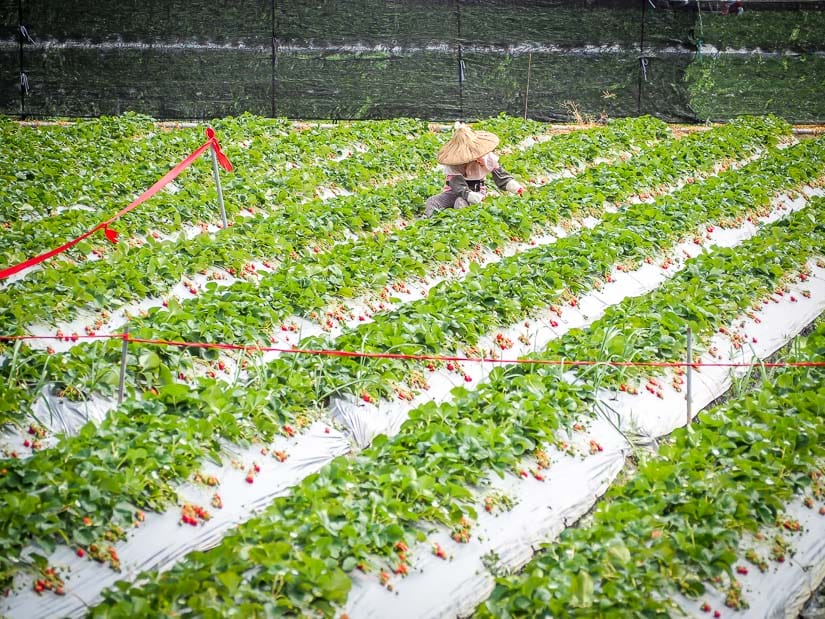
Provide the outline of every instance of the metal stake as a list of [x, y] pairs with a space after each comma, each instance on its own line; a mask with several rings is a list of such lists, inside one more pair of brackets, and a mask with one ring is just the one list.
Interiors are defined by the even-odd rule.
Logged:
[[528, 113], [528, 101], [531, 72], [532, 52], [530, 52], [528, 56], [528, 65], [526, 86], [525, 93], [525, 97], [524, 118], [526, 121]]
[[219, 173], [217, 157], [214, 146], [210, 146], [210, 150], [213, 174], [216, 185], [219, 206], [220, 208], [223, 226], [225, 230], [228, 226], [225, 210], [222, 189]]
[[686, 404], [687, 425], [691, 424], [692, 395], [691, 391], [692, 383], [692, 331], [689, 326], [687, 329], [687, 348], [686, 385]]
[[126, 326], [122, 341], [122, 349], [120, 373], [119, 379], [118, 400], [118, 406], [122, 403], [124, 395], [125, 376], [127, 363], [127, 359], [128, 343], [129, 339], [128, 334], [128, 326]]

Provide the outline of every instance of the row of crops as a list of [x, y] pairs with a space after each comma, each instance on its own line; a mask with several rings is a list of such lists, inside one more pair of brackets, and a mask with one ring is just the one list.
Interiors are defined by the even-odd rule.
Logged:
[[[675, 589], [700, 601], [692, 610], [722, 612], [748, 608], [748, 595], [742, 587], [750, 572], [765, 573], [791, 558], [800, 526], [799, 519], [786, 516], [787, 504], [800, 496], [808, 512], [817, 504], [822, 518], [825, 489], [823, 482], [823, 376], [821, 370], [782, 370], [753, 392], [703, 413], [701, 423], [690, 430], [678, 429], [667, 444], [653, 454], [642, 454], [634, 474], [612, 488], [586, 527], [568, 529], [519, 575], [501, 579], [489, 602], [479, 610], [478, 616], [518, 616], [563, 615], [573, 607], [581, 616], [603, 616], [632, 608], [635, 615], [666, 615], [678, 611], [672, 600]], [[790, 357], [800, 361], [821, 359], [825, 344], [825, 327], [820, 325]]]
[[[693, 330], [697, 369], [711, 400], [725, 390], [728, 372], [704, 364], [769, 355], [823, 310], [825, 140], [792, 141], [789, 126], [774, 117], [748, 118], [678, 138], [654, 118], [616, 120], [603, 127], [550, 136], [543, 124], [504, 117], [480, 123], [508, 144], [502, 163], [530, 186], [523, 199], [493, 195], [477, 207], [419, 220], [423, 200], [441, 184], [431, 160], [445, 138], [440, 128], [409, 120], [318, 127], [242, 116], [215, 122], [216, 132], [237, 173], [224, 177], [231, 226], [220, 228], [208, 161], [199, 161], [168, 190], [117, 223], [121, 244], [93, 238], [0, 289], [3, 336], [41, 333], [55, 340], [7, 340], [0, 351], [0, 422], [5, 425], [0, 466], [0, 586], [8, 592], [0, 613], [109, 616], [323, 614], [423, 616], [468, 612], [532, 616], [577, 607], [583, 614], [696, 612], [706, 591], [725, 590], [720, 608], [745, 608], [748, 596], [736, 585], [745, 551], [758, 567], [767, 562], [741, 545], [745, 535], [791, 522], [786, 505], [795, 498], [823, 507], [822, 401], [820, 368], [785, 369], [772, 384], [701, 417], [700, 432], [677, 431], [658, 453], [640, 454], [629, 430], [662, 437], [684, 422], [685, 368], [643, 364], [684, 359], [686, 326]], [[149, 118], [126, 117], [35, 129], [2, 120], [3, 139], [16, 147], [15, 161], [3, 162], [1, 255], [9, 265], [52, 247], [104, 220], [200, 143], [197, 131], [156, 126]], [[412, 359], [266, 353], [280, 343], [304, 349], [399, 353]], [[579, 367], [533, 363], [487, 365], [477, 359], [633, 361], [643, 365]], [[586, 528], [569, 528], [617, 478], [631, 453], [635, 467], [611, 491]], [[822, 358], [822, 329], [792, 351], [794, 360]], [[124, 403], [115, 404], [123, 342], [125, 325], [134, 341], [127, 346]], [[523, 565], [538, 544], [566, 531], [516, 577], [493, 577]], [[160, 340], [240, 345], [245, 351], [156, 345]], [[563, 498], [570, 501], [568, 519], [529, 512]], [[793, 543], [783, 538], [774, 562], [791, 555]], [[618, 416], [606, 424], [605, 402]]]

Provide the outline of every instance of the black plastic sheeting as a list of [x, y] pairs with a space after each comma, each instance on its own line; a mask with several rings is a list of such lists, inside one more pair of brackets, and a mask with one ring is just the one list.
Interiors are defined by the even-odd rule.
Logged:
[[748, 112], [772, 111], [799, 123], [825, 120], [823, 61], [825, 50], [825, 3], [754, 3], [739, 17], [719, 13], [726, 2], [649, 0], [290, 0], [144, 0], [139, 3], [105, 0], [0, 0], [0, 113], [22, 117], [89, 116], [137, 111], [159, 118], [207, 118], [244, 113], [297, 118], [368, 119], [408, 116], [438, 120], [473, 119], [505, 113], [545, 120], [592, 119], [649, 114], [671, 121], [722, 119]]

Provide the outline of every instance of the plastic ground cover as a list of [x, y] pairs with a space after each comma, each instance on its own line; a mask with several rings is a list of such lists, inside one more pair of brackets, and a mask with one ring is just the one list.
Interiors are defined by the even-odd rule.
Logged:
[[[585, 459], [589, 472], [587, 491], [578, 493], [572, 491], [582, 488], [581, 477], [576, 478], [573, 472], [580, 469], [579, 461], [559, 454], [558, 468], [554, 468], [554, 472], [570, 470], [570, 476], [564, 475], [566, 482], [558, 482], [552, 476], [545, 485], [526, 481], [517, 494], [518, 502], [512, 513], [516, 513], [528, 520], [539, 523], [540, 530], [535, 534], [539, 540], [558, 532], [585, 512], [619, 470], [624, 459], [623, 447], [628, 447], [611, 422], [616, 423], [616, 418], [608, 414], [605, 418], [593, 424], [588, 435], [597, 437], [605, 451], [596, 457]], [[487, 523], [480, 519], [479, 530], [485, 539], [494, 540], [500, 560], [506, 565], [518, 565], [529, 559], [533, 542], [523, 540], [524, 528], [514, 527], [509, 515]], [[467, 562], [470, 567], [474, 560], [483, 567], [486, 552], [458, 557], [458, 552], [450, 564], [452, 572], [467, 574], [475, 573], [461, 568]], [[553, 504], [554, 510], [546, 510], [548, 501], [544, 493], [550, 490], [563, 491], [567, 498], [562, 502]], [[404, 586], [398, 588], [399, 596], [404, 597], [413, 586], [417, 575], [413, 574], [404, 581]], [[425, 553], [423, 557], [417, 557], [416, 565], [427, 566], [428, 561], [435, 560]], [[384, 599], [389, 599], [395, 609], [395, 596], [388, 596], [385, 590], [379, 590]], [[471, 608], [474, 603], [470, 600], [463, 600], [463, 609]], [[759, 335], [764, 346], [772, 340], [766, 335]], [[504, 544], [498, 536], [506, 533], [511, 536]], [[435, 613], [450, 614], [456, 609], [441, 609]], [[627, 289], [627, 281], [617, 282], [623, 291]], [[659, 278], [651, 278], [647, 283], [656, 286]], [[436, 599], [431, 590], [426, 599]], [[437, 570], [427, 569], [428, 578]], [[576, 479], [572, 489], [569, 484], [569, 479]], [[356, 596], [358, 582], [350, 600]], [[653, 405], [661, 406], [660, 402], [654, 400]], [[645, 279], [636, 274], [635, 279]], [[445, 577], [439, 580], [450, 582]], [[422, 609], [416, 607], [417, 614]], [[575, 324], [579, 321], [571, 318]], [[697, 407], [702, 402], [697, 400]], [[477, 590], [474, 583], [472, 589]]]
[[[594, 458], [593, 475], [594, 482], [588, 490], [595, 497], [603, 491], [603, 477], [610, 474], [615, 461], [621, 454], [620, 441], [617, 433], [616, 444], [611, 440], [610, 433], [613, 426], [609, 423], [598, 422], [591, 428], [601, 436], [603, 432], [605, 437], [605, 455]], [[316, 427], [309, 433], [312, 439], [316, 433], [324, 433], [320, 437], [319, 446], [322, 442], [326, 445], [317, 452], [335, 453], [339, 449], [345, 449], [340, 440], [342, 436], [330, 436], [328, 441], [324, 427]], [[188, 543], [198, 547], [207, 547], [215, 538], [214, 531], [218, 531], [223, 522], [223, 517], [215, 522], [215, 529], [198, 531]], [[304, 455], [298, 454], [292, 466], [298, 471], [295, 476], [301, 476], [308, 471], [315, 470], [316, 463], [319, 467], [324, 463], [315, 460], [308, 454]], [[569, 522], [590, 499], [589, 495], [582, 503], [574, 501], [568, 504], [559, 506], [560, 512], [566, 515], [561, 522]], [[270, 497], [277, 496], [279, 490], [269, 486], [269, 480], [267, 487], [260, 497], [250, 500], [248, 493], [243, 497], [247, 505], [265, 504]], [[507, 557], [516, 564], [525, 553], [520, 549], [518, 543], [514, 542], [514, 548], [502, 548], [503, 556]], [[147, 561], [151, 560], [162, 566], [171, 560], [176, 549], [172, 548], [169, 552], [148, 557]], [[530, 496], [524, 499], [524, 504], [535, 511], [541, 509], [539, 500], [529, 504]], [[255, 457], [255, 453], [246, 453], [245, 458]], [[552, 524], [546, 524], [546, 530], [553, 530]], [[176, 525], [174, 530], [168, 529], [169, 534], [179, 530]], [[240, 474], [238, 476], [239, 486], [243, 487]], [[177, 525], [177, 519], [175, 515], [172, 524]], [[547, 486], [552, 485], [552, 480]], [[269, 472], [265, 470], [262, 474]]]
[[[557, 614], [560, 608], [574, 606], [582, 616], [616, 616], [628, 601], [639, 616], [682, 616], [678, 604], [691, 616], [797, 617], [801, 603], [822, 578], [822, 535], [825, 525], [822, 486], [823, 395], [821, 367], [772, 369], [768, 381], [757, 381], [754, 392], [737, 395], [721, 405], [703, 413], [693, 431], [678, 430], [656, 454], [637, 454], [638, 471], [626, 477], [582, 527], [566, 532], [520, 574], [502, 577], [492, 599], [477, 613], [481, 616], [537, 616], [545, 606]], [[821, 318], [812, 334], [791, 345], [781, 358], [820, 362], [825, 332]], [[692, 591], [692, 601], [677, 593], [662, 606], [660, 596], [679, 589]], [[583, 593], [577, 586], [589, 570], [591, 587]], [[785, 312], [795, 302], [779, 301]]]
[[[516, 570], [526, 563], [540, 544], [554, 539], [563, 529], [585, 515], [623, 468], [626, 457], [637, 444], [652, 442], [686, 423], [685, 395], [666, 387], [663, 400], [648, 393], [638, 397], [607, 390], [601, 397], [602, 417], [589, 426], [586, 438], [594, 438], [605, 450], [582, 460], [559, 452], [552, 445], [545, 448], [554, 463], [544, 483], [507, 476], [503, 480], [492, 478], [493, 487], [516, 499], [514, 509], [497, 515], [479, 513], [476, 538], [468, 544], [450, 545], [450, 532], [445, 530], [427, 540], [456, 549], [450, 562], [445, 562], [432, 554], [429, 547], [413, 549], [412, 562], [417, 569], [397, 584], [393, 596], [372, 577], [356, 573], [345, 611], [350, 617], [392, 616], [403, 617], [442, 617], [466, 615], [490, 594], [495, 579], [486, 566], [492, 561], [499, 570]], [[747, 333], [758, 341], [736, 352], [725, 335], [714, 336], [713, 343], [722, 351], [719, 363], [750, 363], [770, 356], [825, 310], [825, 270], [812, 263], [813, 277], [795, 291], [801, 303], [784, 302], [766, 307], [759, 324], [744, 316]], [[729, 367], [703, 367], [701, 372], [694, 372], [693, 416], [729, 389], [732, 379]], [[791, 609], [804, 601], [805, 583], [815, 579], [794, 580], [794, 573], [782, 573], [782, 587], [766, 586], [773, 595], [755, 613], [767, 606]], [[628, 275], [628, 280], [614, 284], [629, 296], [636, 296], [661, 284], [661, 270], [652, 267]], [[726, 230], [718, 240], [720, 245], [734, 246], [750, 233], [748, 229]], [[814, 564], [825, 570], [825, 550], [818, 541], [808, 551]], [[805, 206], [804, 198], [792, 202], [796, 210]], [[810, 299], [801, 296], [802, 288], [811, 291]], [[588, 300], [582, 297], [581, 308], [588, 308]], [[696, 251], [686, 243], [683, 249]]]
[[[592, 459], [592, 470], [587, 495], [580, 498], [565, 491], [565, 496], [572, 497], [565, 504], [556, 506], [560, 519], [553, 514], [544, 525], [543, 534], [551, 533], [574, 520], [589, 507], [606, 488], [607, 480], [612, 479], [621, 467], [623, 457], [621, 437], [610, 423], [599, 423], [595, 434], [605, 447], [604, 455]], [[207, 547], [219, 537], [219, 532], [232, 517], [222, 515], [204, 531], [192, 535], [176, 536], [183, 538], [162, 554], [147, 552], [142, 559], [139, 552], [134, 559], [124, 560], [124, 566], [129, 565], [129, 570], [145, 569], [148, 565], [163, 566], [173, 561], [176, 554], [188, 549]], [[317, 448], [312, 458], [299, 456], [294, 465], [296, 470], [295, 477], [300, 477], [325, 463], [327, 454], [332, 454], [339, 448], [346, 452], [346, 444], [327, 441], [326, 448]], [[567, 318], [569, 325], [583, 324], [596, 313], [593, 308], [610, 304], [605, 302], [607, 293], [602, 291], [592, 299], [582, 299], [582, 312], [575, 312]], [[626, 274], [628, 280], [618, 282], [614, 290], [620, 290], [624, 293], [633, 293], [628, 285], [631, 278], [641, 287], [640, 291], [647, 287], [655, 287], [661, 280], [660, 271], [648, 268], [648, 275]], [[501, 549], [501, 556], [514, 563], [526, 561], [529, 557], [530, 545], [515, 539]], [[152, 532], [164, 530], [169, 534], [177, 531], [177, 514], [166, 515], [153, 524]], [[542, 495], [531, 494], [526, 497], [520, 497], [519, 505], [524, 505], [523, 509], [544, 511]], [[267, 478], [267, 490], [257, 499], [250, 501], [249, 495], [244, 495], [246, 507], [252, 504], [265, 502], [278, 494], [279, 490], [271, 491], [272, 479]], [[743, 230], [738, 233], [728, 231], [719, 233], [728, 237], [723, 244], [732, 244], [753, 230]], [[134, 539], [124, 547], [124, 559], [129, 556], [133, 548], [141, 548], [139, 543], [131, 545]], [[498, 524], [501, 531], [512, 531], [512, 524], [501, 519]], [[238, 486], [243, 487], [242, 476], [238, 474], [235, 482], [240, 482]], [[805, 201], [798, 200], [796, 204], [798, 209]], [[281, 471], [288, 478], [291, 471]], [[309, 435], [322, 430], [317, 427]], [[150, 531], [147, 526], [144, 535], [148, 536]], [[254, 457], [255, 453], [248, 453], [246, 457]], [[621, 293], [613, 302], [621, 298]], [[140, 539], [148, 539], [141, 534]], [[552, 481], [547, 487], [552, 487]], [[409, 585], [409, 579], [404, 588]]]
[[[737, 611], [736, 616], [751, 619], [763, 618], [778, 619], [792, 619], [798, 617], [803, 606], [817, 588], [825, 579], [825, 519], [817, 511], [804, 506], [803, 499], [799, 498], [786, 505], [784, 515], [801, 523], [801, 531], [790, 538], [794, 553], [782, 563], [770, 562], [767, 571], [763, 572], [748, 563], [745, 558], [747, 550], [757, 546], [763, 556], [769, 554], [770, 544], [766, 542], [742, 544], [739, 555], [739, 563], [750, 567], [746, 574], [737, 573], [737, 580], [741, 583], [743, 593], [750, 607]], [[701, 605], [707, 602], [716, 608], [724, 608], [725, 596], [724, 591], [710, 590], [701, 599], [691, 600], [679, 595], [674, 596], [686, 612], [695, 617], [707, 616]]]

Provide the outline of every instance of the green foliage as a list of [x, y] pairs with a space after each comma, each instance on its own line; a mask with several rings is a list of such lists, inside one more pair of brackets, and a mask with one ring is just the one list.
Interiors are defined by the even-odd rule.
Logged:
[[[603, 215], [603, 226], [471, 271], [462, 282], [441, 284], [427, 297], [347, 331], [335, 343], [321, 339], [303, 342], [310, 347], [437, 352], [472, 345], [492, 329], [596, 287], [617, 264], [630, 264], [658, 255], [711, 222], [720, 225], [759, 212], [777, 191], [788, 190], [821, 174], [823, 154], [820, 141], [770, 153], [762, 160], [647, 204], [625, 205], [617, 214], [602, 214], [605, 200], [618, 202], [711, 171], [721, 160], [746, 157], [774, 144], [788, 126], [775, 118], [744, 120], [678, 140], [666, 140], [662, 124], [650, 119], [622, 121], [578, 135], [554, 138], [513, 166], [542, 173], [586, 164], [604, 153], [632, 150], [633, 159], [586, 168], [577, 178], [556, 180], [521, 199], [490, 196], [484, 205], [336, 246], [330, 253], [308, 251], [283, 264], [256, 283], [241, 280], [228, 288], [208, 288], [201, 296], [132, 321], [130, 333], [144, 338], [262, 341], [289, 313], [309, 313], [331, 302], [460, 260], [483, 245], [492, 248], [586, 215]], [[396, 438], [380, 440], [354, 460], [338, 459], [206, 554], [195, 554], [167, 576], [148, 575], [135, 586], [120, 585], [95, 612], [103, 616], [128, 616], [150, 607], [165, 614], [189, 608], [204, 615], [234, 612], [328, 612], [345, 598], [351, 581], [345, 575], [359, 563], [393, 569], [394, 543], [423, 539], [422, 525], [454, 525], [476, 514], [475, 490], [491, 474], [513, 472], [523, 457], [555, 439], [555, 432], [589, 410], [593, 386], [570, 386], [551, 368], [520, 367], [496, 370], [477, 391], [455, 390], [452, 404], [419, 406]], [[133, 349], [129, 355], [129, 386], [143, 398], [129, 401], [98, 426], [90, 425], [24, 461], [12, 457], [1, 461], [0, 489], [9, 507], [0, 509], [3, 582], [7, 584], [22, 566], [22, 551], [28, 544], [47, 551], [59, 542], [83, 546], [107, 531], [77, 525], [84, 515], [117, 527], [129, 526], [136, 508], [163, 510], [176, 500], [175, 485], [190, 476], [204, 458], [219, 459], [221, 442], [269, 441], [285, 424], [308, 418], [333, 393], [389, 394], [409, 377], [410, 367], [388, 361], [311, 357], [283, 358], [258, 367], [243, 385], [178, 377], [202, 361], [176, 349]], [[798, 215], [791, 222], [762, 232], [741, 258], [721, 250], [698, 259], [666, 290], [665, 303], [697, 293], [692, 309], [709, 331], [718, 327], [743, 304], [749, 283], [755, 292], [793, 272], [822, 238], [821, 226]], [[6, 349], [0, 360], [4, 381], [14, 402], [7, 419], [23, 424], [33, 388], [47, 382], [67, 395], [111, 392], [120, 341], [74, 346], [69, 353], [49, 355], [20, 346]], [[640, 329], [664, 316], [660, 329], [679, 330], [684, 318], [653, 307], [639, 314]], [[596, 608], [593, 579], [581, 574], [574, 584], [574, 604], [583, 609]], [[666, 356], [674, 349], [673, 337], [651, 338], [647, 355]], [[705, 271], [730, 284], [730, 299], [722, 285], [694, 290], [694, 283]], [[769, 243], [777, 245], [771, 270], [751, 263]], [[610, 565], [626, 564], [626, 547], [609, 543]], [[24, 297], [17, 297], [15, 330], [26, 325]], [[534, 126], [513, 120], [512, 139]], [[508, 119], [493, 119], [487, 125], [505, 133]], [[579, 350], [569, 353], [582, 359], [591, 353], [584, 338]], [[590, 339], [603, 340], [598, 322]], [[605, 348], [618, 355], [620, 344]]]
[[[678, 429], [656, 455], [647, 458], [627, 482], [612, 486], [587, 527], [565, 529], [558, 540], [549, 546], [518, 575], [500, 578], [491, 598], [476, 612], [478, 617], [528, 617], [565, 614], [572, 605], [578, 607], [576, 616], [672, 616], [680, 613], [671, 599], [678, 592], [697, 599], [709, 587], [735, 582], [734, 565], [744, 533], [762, 531], [776, 536], [787, 532], [781, 525], [784, 505], [799, 495], [810, 481], [822, 477], [825, 460], [825, 399], [821, 387], [824, 372], [808, 368], [782, 369], [777, 384], [765, 383], [754, 393], [703, 413], [699, 422], [688, 429]], [[825, 340], [823, 325], [807, 339], [795, 361], [819, 360]], [[617, 561], [616, 547], [628, 549], [632, 561]]]

